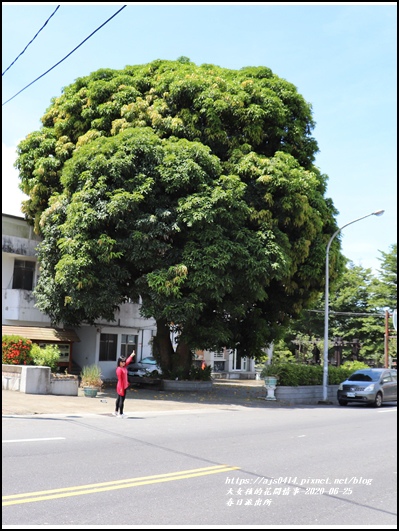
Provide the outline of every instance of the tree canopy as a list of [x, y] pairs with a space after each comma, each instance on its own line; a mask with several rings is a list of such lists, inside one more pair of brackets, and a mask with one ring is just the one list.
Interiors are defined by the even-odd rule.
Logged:
[[[334, 355], [333, 345], [338, 337], [343, 346], [342, 355], [344, 360], [352, 359], [355, 338], [359, 342], [360, 350], [357, 354], [359, 358], [383, 366], [385, 359], [386, 310], [391, 316], [397, 305], [397, 244], [392, 244], [388, 252], [381, 252], [381, 267], [375, 275], [371, 269], [353, 265], [349, 260], [342, 274], [334, 281], [330, 291], [329, 313], [330, 341], [330, 354]], [[320, 351], [323, 350], [324, 318], [324, 298], [321, 294], [319, 299], [311, 310], [305, 310], [299, 319], [295, 320], [287, 331], [284, 342], [279, 343], [287, 349], [298, 353], [299, 349], [294, 345], [301, 345], [302, 353], [306, 351], [306, 356], [308, 361], [312, 358], [314, 345], [318, 345]], [[396, 332], [389, 343], [389, 353], [392, 358], [396, 358]]]
[[[324, 260], [327, 241], [337, 229], [334, 216], [338, 214], [331, 199], [325, 197], [327, 178], [313, 163], [318, 146], [311, 134], [314, 127], [312, 109], [292, 84], [278, 77], [265, 67], [248, 67], [235, 71], [212, 65], [197, 66], [185, 58], [175, 61], [158, 60], [146, 65], [129, 66], [122, 70], [102, 69], [72, 83], [51, 104], [42, 118], [43, 127], [19, 143], [17, 165], [23, 190], [30, 198], [22, 205], [26, 218], [44, 238], [39, 250], [41, 272], [35, 292], [38, 307], [54, 321], [76, 326], [103, 318], [113, 321], [115, 310], [126, 300], [140, 298], [142, 316], [154, 317], [158, 323], [154, 351], [166, 371], [190, 365], [193, 348], [237, 348], [241, 355], [260, 356], [263, 348], [280, 334], [285, 325], [313, 302], [324, 286]], [[337, 237], [330, 254], [332, 281], [344, 265]], [[176, 352], [170, 341], [171, 326], [179, 332]]]

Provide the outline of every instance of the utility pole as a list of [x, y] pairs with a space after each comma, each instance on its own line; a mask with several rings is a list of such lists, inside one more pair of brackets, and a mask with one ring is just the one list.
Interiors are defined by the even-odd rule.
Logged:
[[389, 319], [390, 315], [388, 310], [385, 313], [385, 333], [384, 340], [385, 338], [384, 345], [384, 366], [385, 368], [389, 368]]

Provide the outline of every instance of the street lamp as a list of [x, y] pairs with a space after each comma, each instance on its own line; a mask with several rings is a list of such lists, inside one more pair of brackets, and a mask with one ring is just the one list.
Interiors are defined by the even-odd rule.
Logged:
[[343, 229], [349, 225], [364, 219], [373, 215], [378, 216], [383, 214], [385, 210], [379, 210], [354, 220], [344, 225], [335, 232], [330, 239], [327, 246], [326, 252], [325, 275], [325, 299], [324, 322], [324, 341], [323, 364], [324, 362], [323, 371], [323, 399], [321, 403], [329, 403], [327, 399], [328, 393], [328, 339], [329, 317], [329, 252], [331, 244], [334, 239], [340, 232]]

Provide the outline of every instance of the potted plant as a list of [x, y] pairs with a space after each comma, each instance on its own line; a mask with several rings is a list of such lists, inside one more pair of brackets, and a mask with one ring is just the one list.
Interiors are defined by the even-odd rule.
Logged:
[[94, 364], [88, 366], [84, 366], [80, 374], [81, 381], [80, 384], [84, 391], [84, 395], [90, 397], [96, 397], [98, 393], [101, 389], [103, 382], [101, 378], [101, 368]]

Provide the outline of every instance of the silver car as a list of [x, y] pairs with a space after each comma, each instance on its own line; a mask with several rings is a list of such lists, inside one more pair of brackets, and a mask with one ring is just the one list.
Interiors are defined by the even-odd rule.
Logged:
[[127, 368], [128, 374], [128, 378], [140, 377], [144, 377], [157, 378], [162, 372], [160, 367], [159, 367], [155, 358], [150, 356], [144, 358], [140, 361], [136, 363], [131, 363]]
[[349, 403], [363, 403], [373, 405], [380, 408], [383, 402], [388, 402], [397, 401], [397, 371], [393, 369], [379, 368], [361, 369], [356, 371], [346, 380], [339, 385], [337, 393], [337, 398], [340, 405], [345, 406]]

